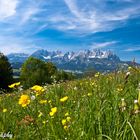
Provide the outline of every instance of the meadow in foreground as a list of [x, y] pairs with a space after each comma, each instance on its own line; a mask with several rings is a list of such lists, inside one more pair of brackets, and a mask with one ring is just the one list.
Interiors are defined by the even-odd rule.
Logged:
[[9, 94], [4, 94], [0, 95], [0, 132], [5, 133], [9, 133], [13, 134], [12, 139], [19, 140], [87, 140], [129, 140], [140, 139], [140, 91], [139, 87], [140, 79], [140, 70], [135, 68], [130, 68], [129, 72], [111, 73], [113, 74], [104, 75], [97, 73], [93, 78], [89, 78], [67, 82], [59, 84], [48, 85], [44, 87], [38, 86], [36, 85], [30, 89], [26, 90], [21, 90], [20, 83], [16, 83], [10, 86], [14, 91]]

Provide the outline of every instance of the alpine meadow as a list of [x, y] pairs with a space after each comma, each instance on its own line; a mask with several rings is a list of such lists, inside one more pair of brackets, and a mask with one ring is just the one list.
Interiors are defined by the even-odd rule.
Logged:
[[140, 94], [140, 69], [133, 67], [129, 67], [128, 73], [122, 72], [112, 73], [105, 75], [98, 73], [95, 74], [94, 77], [60, 83], [53, 83], [52, 85], [40, 86], [36, 85], [26, 90], [22, 90], [20, 83], [15, 83], [8, 86], [13, 89], [13, 92], [8, 94], [3, 93], [0, 97], [0, 111], [1, 109], [0, 118], [0, 131], [5, 133], [9, 132], [13, 134], [13, 139], [25, 139], [30, 140], [34, 139], [53, 140], [61, 140], [65, 139], [72, 140], [74, 139], [79, 140], [87, 140], [91, 139], [96, 140], [101, 140], [105, 139], [114, 140], [123, 140], [134, 139], [139, 140], [140, 138]]
[[140, 140], [140, 0], [0, 0], [0, 140], [92, 140]]

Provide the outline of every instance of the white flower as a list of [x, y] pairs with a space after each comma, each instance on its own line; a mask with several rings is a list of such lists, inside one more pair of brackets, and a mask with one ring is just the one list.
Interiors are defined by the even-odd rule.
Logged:
[[35, 100], [36, 97], [33, 95], [31, 96], [31, 100]]
[[130, 74], [130, 72], [128, 72], [127, 71], [126, 76], [129, 76]]
[[134, 100], [134, 103], [138, 103], [138, 100]]

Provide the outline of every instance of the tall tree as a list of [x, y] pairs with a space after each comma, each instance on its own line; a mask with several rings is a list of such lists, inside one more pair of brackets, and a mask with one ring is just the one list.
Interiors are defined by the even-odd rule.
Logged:
[[51, 62], [47, 63], [43, 61], [36, 58], [31, 57], [29, 58], [25, 61], [25, 62], [22, 67], [21, 72], [20, 78], [24, 87], [24, 88], [28, 88], [35, 85], [41, 85], [47, 83], [51, 83], [51, 76], [55, 73], [57, 69]]
[[4, 54], [0, 53], [0, 88], [3, 89], [8, 89], [8, 85], [10, 85], [13, 81], [13, 71], [11, 65], [8, 60], [8, 59]]

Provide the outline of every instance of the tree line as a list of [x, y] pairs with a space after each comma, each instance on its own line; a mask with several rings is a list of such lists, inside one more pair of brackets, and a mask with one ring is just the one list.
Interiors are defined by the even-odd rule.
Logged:
[[[57, 82], [55, 83], [62, 81], [71, 80], [75, 78], [75, 77], [72, 73], [66, 72], [62, 70], [58, 70], [56, 66], [51, 62], [45, 62], [39, 59], [33, 57], [29, 57], [24, 63], [21, 68], [20, 76], [19, 78], [21, 83], [25, 89], [26, 89], [35, 85], [39, 85], [52, 84], [53, 82]], [[8, 85], [12, 84], [15, 80], [13, 77], [13, 70], [11, 65], [6, 56], [2, 53], [0, 53], [0, 89], [4, 89], [9, 90]]]

